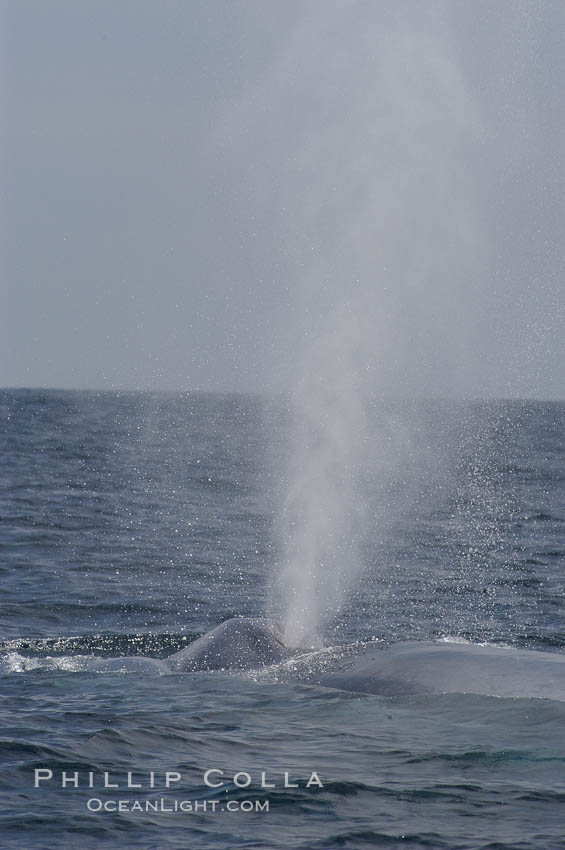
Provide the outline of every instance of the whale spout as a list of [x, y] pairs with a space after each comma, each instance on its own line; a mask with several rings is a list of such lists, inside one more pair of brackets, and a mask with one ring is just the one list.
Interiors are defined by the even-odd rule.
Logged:
[[187, 647], [168, 658], [167, 662], [171, 669], [176, 672], [231, 669], [240, 670], [249, 670], [280, 662], [290, 654], [274, 630], [273, 624], [264, 619], [244, 618], [231, 618], [205, 634]]

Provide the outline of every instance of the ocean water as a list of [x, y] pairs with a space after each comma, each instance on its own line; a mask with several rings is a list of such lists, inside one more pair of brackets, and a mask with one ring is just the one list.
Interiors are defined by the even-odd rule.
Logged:
[[[99, 659], [129, 656], [163, 658], [230, 616], [269, 614], [269, 589], [281, 558], [275, 527], [284, 481], [287, 412], [284, 401], [237, 395], [185, 395], [8, 390], [0, 392], [0, 753], [0, 847], [5, 848], [271, 848], [423, 848], [519, 850], [565, 848], [565, 703], [544, 699], [506, 699], [465, 694], [380, 697], [316, 688], [271, 669], [268, 675], [217, 673], [167, 674], [145, 666], [105, 672]], [[365, 571], [343, 607], [328, 618], [325, 638], [329, 647], [346, 647], [359, 641], [417, 639], [467, 640], [563, 652], [565, 644], [565, 404], [530, 402], [375, 404], [371, 408], [374, 433], [358, 494], [366, 508], [361, 553]], [[223, 771], [211, 775], [220, 787], [205, 785], [205, 770]], [[40, 783], [34, 788], [35, 770], [52, 771]], [[62, 787], [62, 771], [79, 782]], [[323, 785], [305, 786], [313, 771]]]

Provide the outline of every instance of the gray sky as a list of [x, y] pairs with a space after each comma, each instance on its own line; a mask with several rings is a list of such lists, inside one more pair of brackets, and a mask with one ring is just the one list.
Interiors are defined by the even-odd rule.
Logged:
[[3, 0], [2, 7], [3, 53], [3, 303], [1, 315], [0, 386], [255, 390], [293, 387], [313, 339], [345, 327], [340, 345], [361, 362], [369, 386], [401, 394], [565, 397], [564, 215], [565, 210], [565, 3], [469, 0], [276, 0]]

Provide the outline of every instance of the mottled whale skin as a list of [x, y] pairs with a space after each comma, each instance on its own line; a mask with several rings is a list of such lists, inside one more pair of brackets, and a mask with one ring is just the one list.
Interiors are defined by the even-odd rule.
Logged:
[[[373, 647], [365, 651], [336, 671], [313, 674], [305, 680], [310, 684], [347, 691], [389, 696], [413, 694], [468, 693], [500, 697], [545, 698], [565, 701], [565, 654], [505, 647], [441, 642], [402, 642], [385, 648]], [[228, 670], [247, 670], [277, 663], [296, 654], [284, 646], [272, 623], [259, 619], [235, 618], [225, 622], [165, 661], [171, 671]]]
[[266, 620], [247, 618], [232, 618], [211, 630], [185, 648], [167, 659], [167, 663], [171, 670], [178, 672], [209, 670], [248, 670], [280, 662], [291, 654], [277, 635], [273, 624]]
[[316, 684], [348, 691], [384, 695], [451, 693], [469, 693], [490, 696], [521, 698], [546, 698], [565, 701], [565, 654], [496, 646], [485, 646], [463, 643], [431, 642], [402, 642], [384, 649], [374, 648], [361, 655], [353, 664], [342, 670], [320, 676]]

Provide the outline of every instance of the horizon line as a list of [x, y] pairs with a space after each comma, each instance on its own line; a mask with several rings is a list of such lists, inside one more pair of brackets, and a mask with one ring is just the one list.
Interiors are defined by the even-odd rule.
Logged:
[[[0, 392], [40, 392], [110, 394], [167, 395], [225, 395], [262, 397], [267, 396], [292, 396], [292, 389], [271, 390], [214, 389], [199, 387], [189, 389], [185, 388], [176, 388], [102, 387], [67, 387], [45, 386], [0, 386]], [[451, 401], [484, 402], [516, 402], [529, 403], [533, 402], [560, 403], [565, 402], [565, 397], [511, 396], [479, 395], [425, 395], [421, 394], [405, 395], [394, 395], [388, 394], [380, 397], [385, 401], [434, 401], [438, 402]], [[369, 398], [377, 394], [366, 393]]]

